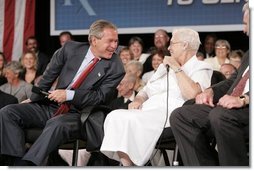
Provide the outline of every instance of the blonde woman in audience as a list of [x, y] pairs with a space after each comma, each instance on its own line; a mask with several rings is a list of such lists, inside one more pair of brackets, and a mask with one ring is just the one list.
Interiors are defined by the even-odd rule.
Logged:
[[22, 68], [19, 62], [17, 61], [11, 61], [6, 65], [4, 69], [5, 77], [6, 77], [8, 82], [0, 86], [0, 90], [8, 94], [10, 94], [16, 97], [17, 98], [19, 103], [29, 98], [30, 98], [31, 94], [32, 94], [31, 89], [32, 89], [32, 85], [19, 78], [20, 74], [20, 73], [22, 70]]
[[217, 71], [219, 71], [222, 64], [227, 63], [229, 63], [229, 61], [228, 57], [231, 50], [231, 47], [228, 41], [223, 39], [220, 39], [216, 41], [215, 46], [215, 54], [216, 56], [212, 58], [206, 58], [204, 61], [212, 65], [213, 69]]
[[239, 49], [240, 50], [235, 50], [231, 51], [231, 53], [229, 55], [229, 59], [231, 64], [233, 65], [238, 69], [240, 67], [244, 53], [243, 51]]
[[27, 83], [34, 84], [36, 79], [39, 75], [39, 73], [37, 71], [37, 61], [38, 63], [37, 56], [32, 52], [27, 52], [23, 54], [21, 58], [21, 62], [23, 69], [23, 70], [20, 74], [20, 78], [27, 82]]
[[131, 50], [127, 47], [123, 47], [120, 51], [119, 53], [119, 57], [120, 57], [126, 71], [126, 64], [130, 61], [134, 59], [134, 56]]
[[136, 77], [136, 82], [134, 88], [135, 91], [139, 92], [145, 85], [144, 81], [141, 78], [142, 73], [143, 71], [143, 67], [142, 63], [134, 60], [130, 61], [126, 66], [126, 73], [135, 75]]
[[136, 37], [132, 37], [129, 41], [129, 48], [132, 52], [134, 55], [134, 60], [141, 62], [143, 65], [144, 63], [150, 54], [148, 53], [143, 53], [144, 44], [142, 39], [140, 37], [134, 36]]
[[152, 66], [154, 69], [154, 70], [144, 73], [144, 76], [143, 74], [142, 79], [144, 81], [145, 85], [148, 81], [156, 71], [160, 64], [163, 63], [164, 56], [167, 54], [161, 49], [156, 49], [158, 50], [154, 50], [152, 53]]
[[4, 67], [6, 62], [5, 59], [4, 53], [0, 52], [0, 86], [7, 82], [7, 80], [5, 76], [4, 75]]

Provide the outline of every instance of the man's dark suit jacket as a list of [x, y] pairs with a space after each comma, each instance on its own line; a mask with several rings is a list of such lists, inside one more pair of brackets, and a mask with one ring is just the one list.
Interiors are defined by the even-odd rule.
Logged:
[[[74, 109], [75, 111], [79, 111], [86, 107], [101, 104], [107, 104], [114, 98], [116, 87], [119, 83], [123, 77], [125, 72], [122, 64], [119, 57], [114, 53], [111, 59], [106, 59], [102, 58], [96, 65], [92, 71], [83, 82], [78, 89], [75, 90], [75, 94], [73, 100], [69, 102], [71, 105], [71, 109]], [[66, 89], [73, 79], [86, 55], [89, 48], [89, 44], [71, 41], [68, 41], [63, 47], [56, 51], [51, 60], [43, 76], [38, 85], [42, 90], [46, 91], [50, 90], [51, 87], [56, 79], [58, 78], [58, 82], [55, 89]], [[42, 100], [44, 97], [37, 94], [33, 93], [31, 98], [32, 102]]]
[[[214, 94], [214, 103], [217, 103], [218, 101], [223, 95], [227, 94], [231, 94], [233, 90], [239, 81], [241, 79], [244, 72], [249, 65], [249, 52], [246, 52], [243, 58], [242, 64], [241, 65], [237, 72], [236, 72], [228, 79], [212, 86], [212, 87]], [[249, 92], [245, 93], [248, 95], [249, 95]]]

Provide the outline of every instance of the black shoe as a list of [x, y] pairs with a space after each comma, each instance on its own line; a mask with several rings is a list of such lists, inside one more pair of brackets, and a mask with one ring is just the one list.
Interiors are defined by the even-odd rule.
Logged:
[[17, 158], [14, 163], [14, 166], [36, 166], [33, 162], [25, 160], [20, 159], [22, 158]]

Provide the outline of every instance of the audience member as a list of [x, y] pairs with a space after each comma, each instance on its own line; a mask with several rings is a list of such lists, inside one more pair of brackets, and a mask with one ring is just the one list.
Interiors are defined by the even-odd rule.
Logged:
[[[164, 58], [164, 64], [161, 64], [154, 75], [148, 82], [146, 86], [138, 93], [133, 102], [129, 104], [129, 110], [120, 109], [112, 111], [107, 116], [104, 125], [105, 136], [102, 143], [101, 150], [107, 156], [121, 162], [123, 166], [137, 165], [140, 166], [144, 165], [148, 161], [165, 126], [169, 126], [168, 121], [166, 125], [167, 115], [167, 111], [169, 115], [173, 109], [182, 105], [185, 100], [193, 98], [204, 89], [210, 86], [210, 82], [212, 74], [212, 68], [207, 63], [200, 61], [196, 58], [196, 53], [200, 44], [199, 34], [193, 30], [185, 28], [181, 28], [173, 30], [173, 36], [169, 48], [172, 56]], [[167, 75], [167, 70], [164, 65], [169, 65], [169, 72]], [[167, 79], [169, 79], [170, 87], [167, 83]], [[168, 92], [168, 102], [167, 99], [167, 90]]]
[[4, 67], [6, 63], [5, 57], [3, 53], [1, 51], [0, 54], [0, 86], [7, 82], [7, 80], [5, 76], [4, 75]]
[[157, 49], [159, 50], [154, 50], [154, 52], [152, 52], [152, 66], [154, 70], [144, 73], [144, 76], [143, 74], [142, 79], [144, 81], [145, 85], [148, 81], [156, 71], [160, 64], [163, 63], [164, 56], [168, 53], [163, 53], [165, 52], [161, 49]]
[[[52, 59], [38, 84], [39, 88], [43, 91], [47, 92], [58, 77], [58, 83], [55, 91], [50, 91], [46, 98], [43, 93], [33, 93], [30, 99], [31, 103], [27, 100], [27, 103], [9, 105], [0, 110], [0, 128], [1, 126], [0, 139], [1, 145], [0, 154], [4, 155], [12, 160], [15, 159], [14, 165], [40, 165], [44, 164], [47, 156], [53, 151], [57, 150], [58, 146], [65, 143], [70, 140], [81, 138], [87, 134], [86, 130], [81, 131], [80, 118], [80, 113], [88, 106], [102, 104], [106, 104], [112, 100], [116, 94], [116, 87], [120, 82], [124, 75], [124, 68], [118, 56], [114, 53], [117, 47], [118, 41], [118, 34], [116, 26], [109, 22], [104, 20], [96, 20], [90, 27], [88, 39], [90, 44], [71, 41], [66, 42], [63, 47], [58, 50], [54, 55]], [[28, 150], [25, 149], [25, 139], [23, 129], [28, 128], [38, 128], [43, 128], [42, 133]], [[82, 83], [84, 74], [87, 75], [84, 83]], [[91, 146], [88, 139], [86, 139], [87, 145]], [[87, 73], [91, 68], [91, 73]]]
[[28, 52], [32, 52], [36, 54], [37, 58], [38, 58], [37, 69], [39, 75], [42, 75], [46, 68], [50, 60], [49, 56], [48, 56], [39, 50], [39, 45], [37, 39], [34, 37], [33, 36], [29, 37], [26, 41], [26, 48]]
[[134, 88], [136, 81], [136, 76], [132, 74], [125, 74], [124, 78], [122, 79], [120, 83], [117, 87], [118, 93], [120, 96], [113, 100], [109, 105], [109, 106], [112, 110], [119, 109], [128, 109], [128, 104], [132, 102], [133, 101], [135, 96], [137, 93], [134, 89]]
[[[185, 105], [173, 111], [170, 118], [170, 122], [173, 133], [179, 148], [179, 149], [184, 166], [212, 166], [216, 165], [227, 166], [249, 166], [249, 157], [246, 145], [246, 137], [249, 138], [249, 131], [244, 131], [249, 128], [249, 80], [245, 75], [249, 69], [249, 53], [247, 52], [244, 57], [237, 74], [236, 72], [228, 79], [207, 89], [195, 97], [196, 104], [190, 105]], [[243, 14], [243, 31], [249, 36], [249, 17], [250, 9], [249, 11], [248, 2], [243, 7], [244, 16]], [[211, 147], [207, 134], [208, 130], [215, 138], [217, 148]], [[239, 84], [243, 78], [247, 78], [246, 86]], [[237, 87], [244, 87], [242, 91]]]
[[[161, 29], [159, 29], [155, 32], [154, 37], [154, 47], [151, 47], [148, 51], [148, 53], [151, 53], [153, 50], [158, 49], [162, 49], [166, 51], [170, 41], [170, 37], [167, 32], [168, 31]], [[153, 70], [152, 63], [152, 61], [151, 54], [146, 60], [144, 64], [143, 65], [143, 73], [141, 74], [144, 74], [145, 73]]]
[[140, 37], [134, 36], [136, 37], [132, 37], [129, 41], [129, 45], [128, 46], [130, 50], [131, 50], [134, 55], [134, 60], [141, 62], [143, 65], [144, 63], [148, 57], [149, 55], [149, 53], [143, 53], [144, 48], [144, 44], [142, 39]]
[[132, 52], [128, 47], [124, 47], [120, 50], [119, 55], [119, 56], [122, 62], [125, 69], [126, 71], [126, 66], [129, 61], [133, 60], [134, 57]]
[[237, 72], [237, 68], [233, 65], [229, 63], [225, 63], [221, 65], [220, 72], [227, 78], [225, 79], [229, 79], [234, 72]]
[[199, 51], [198, 51], [196, 55], [199, 60], [204, 61], [205, 58], [203, 53]]
[[23, 68], [23, 70], [20, 74], [20, 78], [28, 83], [32, 84], [36, 84], [35, 83], [36, 78], [38, 78], [39, 74], [37, 70], [37, 56], [32, 52], [27, 52], [23, 54], [21, 58], [21, 64]]
[[60, 33], [59, 38], [60, 45], [62, 46], [66, 43], [65, 42], [72, 40], [73, 40], [73, 36], [72, 36], [71, 32], [67, 31], [64, 31]]
[[215, 52], [216, 56], [212, 58], [206, 58], [204, 61], [212, 65], [213, 69], [219, 71], [222, 64], [226, 63], [230, 63], [229, 62], [228, 56], [231, 50], [231, 48], [229, 42], [226, 40], [220, 39], [216, 41], [215, 46]]
[[142, 70], [143, 72], [143, 67], [142, 63], [134, 60], [130, 61], [128, 64], [127, 62], [126, 69], [126, 73], [135, 75], [136, 77], [136, 82], [134, 88], [135, 91], [139, 92], [145, 85], [145, 84], [141, 78]]
[[235, 50], [231, 51], [231, 53], [229, 55], [229, 59], [230, 63], [236, 67], [238, 69], [240, 66], [242, 61], [243, 55], [244, 57], [244, 53], [243, 51], [239, 49], [240, 50]]
[[215, 56], [215, 42], [217, 41], [217, 37], [216, 34], [211, 33], [211, 34], [206, 35], [204, 42], [204, 46], [200, 46], [200, 50], [199, 51], [203, 53], [205, 58], [211, 58]]
[[0, 86], [0, 90], [1, 90], [6, 93], [10, 94], [16, 97], [17, 98], [19, 103], [27, 99], [31, 96], [32, 92], [31, 93], [32, 88], [32, 85], [20, 79], [20, 74], [22, 70], [22, 68], [19, 62], [17, 61], [11, 61], [5, 66], [4, 70], [5, 76], [7, 79], [7, 83], [4, 84]]

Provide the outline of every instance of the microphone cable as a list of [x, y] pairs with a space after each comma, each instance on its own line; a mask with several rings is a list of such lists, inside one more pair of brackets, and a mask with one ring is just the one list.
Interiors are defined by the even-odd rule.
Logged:
[[[166, 91], [166, 118], [163, 126], [163, 130], [161, 135], [158, 140], [156, 144], [159, 144], [156, 146], [160, 146], [162, 140], [164, 136], [164, 129], [166, 128], [166, 124], [168, 119], [168, 110], [169, 94], [168, 90], [169, 84], [169, 77], [168, 79], [169, 73], [169, 65], [166, 65], [167, 73], [166, 78], [167, 76], [166, 80], [167, 84], [165, 85], [167, 86], [166, 89], [167, 93]], [[149, 163], [151, 163], [159, 149], [157, 148], [155, 152], [151, 158], [150, 157], [150, 162], [147, 162], [145, 166], [148, 166]]]

